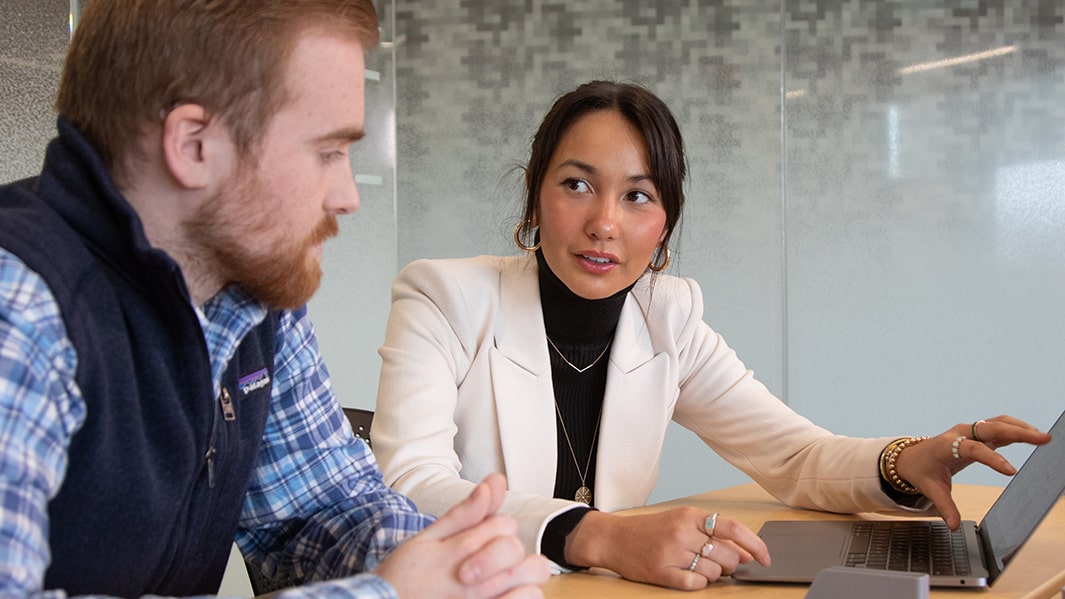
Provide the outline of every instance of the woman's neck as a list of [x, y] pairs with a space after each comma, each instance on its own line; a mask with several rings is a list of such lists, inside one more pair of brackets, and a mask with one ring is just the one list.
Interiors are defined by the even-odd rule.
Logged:
[[636, 282], [606, 298], [595, 300], [585, 299], [572, 292], [550, 269], [541, 251], [536, 251], [536, 257], [539, 267], [539, 284], [545, 328], [548, 336], [557, 342], [568, 342], [597, 341], [611, 336], [615, 329], [627, 295]]

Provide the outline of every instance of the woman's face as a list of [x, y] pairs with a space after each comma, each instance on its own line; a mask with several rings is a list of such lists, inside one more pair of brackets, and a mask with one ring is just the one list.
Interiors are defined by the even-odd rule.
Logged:
[[542, 250], [549, 266], [571, 291], [586, 299], [601, 299], [612, 295], [632, 284], [644, 273], [665, 233], [666, 214], [660, 196], [652, 181], [646, 144], [638, 130], [614, 110], [600, 110], [583, 116], [573, 123], [561, 139], [552, 156], [541, 185], [538, 220]]

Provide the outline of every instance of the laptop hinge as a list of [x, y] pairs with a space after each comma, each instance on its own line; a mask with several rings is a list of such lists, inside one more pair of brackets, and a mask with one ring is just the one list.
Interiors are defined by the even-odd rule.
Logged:
[[979, 524], [976, 528], [977, 535], [980, 542], [980, 547], [984, 563], [988, 572], [988, 584], [990, 585], [1001, 572], [999, 560], [995, 554], [990, 540], [990, 536], [987, 532], [986, 521]]

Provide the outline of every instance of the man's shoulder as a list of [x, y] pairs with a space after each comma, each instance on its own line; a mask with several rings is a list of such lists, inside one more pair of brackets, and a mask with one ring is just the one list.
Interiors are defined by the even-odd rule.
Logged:
[[0, 221], [0, 241], [8, 239], [10, 235], [23, 231], [29, 226], [39, 224], [52, 225], [59, 217], [55, 210], [37, 194], [36, 188], [38, 177], [31, 177], [8, 182], [0, 186]]
[[32, 176], [8, 181], [0, 185], [0, 207], [3, 207], [9, 196], [13, 197], [20, 196], [24, 199], [35, 197], [34, 192], [39, 176]]
[[85, 259], [79, 260], [73, 248], [83, 248], [83, 243], [79, 236], [53, 208], [35, 192], [37, 178], [26, 178], [0, 186], [0, 250], [3, 254], [3, 275], [8, 281], [19, 280], [22, 287], [32, 286], [36, 296], [49, 291], [56, 299], [77, 297], [77, 286], [86, 279], [79, 274], [85, 272], [88, 256], [84, 252]]
[[0, 309], [16, 312], [34, 312], [41, 303], [52, 304], [56, 303], [47, 284], [41, 276], [27, 265], [18, 255], [5, 248], [0, 240]]

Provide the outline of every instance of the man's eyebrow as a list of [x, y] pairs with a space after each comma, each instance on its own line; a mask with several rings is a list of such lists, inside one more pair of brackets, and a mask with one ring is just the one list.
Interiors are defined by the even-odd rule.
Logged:
[[358, 128], [344, 128], [328, 133], [317, 138], [316, 141], [322, 142], [337, 141], [346, 142], [350, 144], [358, 141], [365, 137], [366, 133], [364, 129]]

